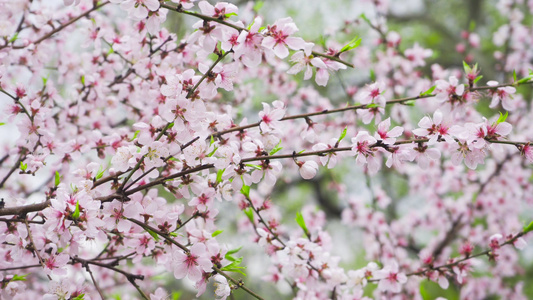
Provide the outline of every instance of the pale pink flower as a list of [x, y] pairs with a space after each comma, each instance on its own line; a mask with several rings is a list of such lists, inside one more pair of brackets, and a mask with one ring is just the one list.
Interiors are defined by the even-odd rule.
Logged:
[[435, 91], [436, 95], [435, 98], [440, 102], [448, 102], [453, 105], [459, 102], [460, 103], [465, 90], [465, 86], [459, 83], [458, 79], [454, 76], [449, 76], [449, 82], [444, 80], [436, 80], [436, 87]]
[[187, 10], [192, 8], [195, 5], [192, 3], [198, 1], [196, 0], [171, 0], [171, 2], [176, 3], [178, 3], [182, 8], [187, 9]]
[[216, 289], [215, 290], [215, 294], [219, 300], [225, 300], [231, 293], [231, 289], [226, 278], [219, 274], [214, 275], [213, 277], [215, 281], [215, 285]]
[[150, 145], [146, 145], [142, 147], [140, 154], [145, 156], [144, 162], [147, 168], [160, 167], [164, 165], [164, 159], [169, 155], [169, 151], [167, 146], [161, 142], [157, 141], [153, 141]]
[[410, 160], [417, 160], [418, 166], [423, 169], [427, 169], [429, 165], [430, 161], [435, 161], [439, 159], [441, 155], [440, 151], [438, 149], [434, 148], [428, 148], [428, 146], [424, 145], [419, 145], [419, 146], [412, 148], [410, 154]]
[[64, 253], [60, 253], [62, 254], [55, 255], [51, 255], [47, 258], [43, 258], [43, 260], [44, 270], [47, 275], [52, 275], [62, 276], [67, 274], [67, 271], [65, 267], [69, 261], [70, 259], [69, 255]]
[[521, 154], [531, 163], [533, 163], [533, 147], [531, 147], [530, 143], [527, 143], [521, 146]]
[[[505, 110], [512, 111], [516, 108], [516, 104], [512, 101], [513, 99], [512, 95], [516, 93], [516, 88], [511, 86], [506, 86], [502, 87], [498, 87], [497, 89], [490, 89], [488, 94], [492, 96], [492, 100], [489, 106], [491, 108], [495, 108], [501, 101], [502, 105]], [[489, 86], [498, 86], [498, 81], [490, 81], [486, 83]]]
[[398, 266], [396, 262], [391, 265], [386, 267], [381, 270], [375, 272], [374, 278], [380, 280], [378, 284], [378, 289], [381, 291], [389, 291], [393, 293], [399, 293], [402, 289], [402, 285], [407, 282], [407, 276], [403, 273], [399, 272]]
[[263, 133], [269, 132], [278, 128], [279, 121], [285, 114], [285, 110], [282, 105], [282, 102], [277, 100], [273, 102], [274, 109], [271, 109], [270, 105], [266, 103], [263, 103], [263, 111], [259, 112], [259, 116], [261, 120], [260, 127]]
[[362, 104], [367, 104], [374, 103], [380, 106], [385, 106], [386, 100], [383, 94], [385, 90], [386, 86], [384, 81], [381, 80], [374, 83], [365, 86], [358, 95], [356, 99]]
[[391, 124], [390, 119], [391, 118], [388, 118], [383, 121], [379, 123], [377, 127], [377, 131], [375, 134], [376, 139], [377, 139], [381, 140], [383, 144], [389, 145], [393, 145], [396, 141], [396, 138], [402, 135], [403, 131], [403, 127], [395, 126], [393, 129], [389, 130]]
[[248, 31], [242, 30], [236, 42], [236, 46], [233, 47], [234, 53], [234, 59], [236, 60], [240, 58], [243, 64], [248, 67], [254, 67], [260, 64], [262, 60], [262, 50], [261, 43], [263, 39], [262, 35], [258, 31], [262, 24], [262, 20], [259, 16], [254, 19], [253, 23]]
[[429, 117], [425, 116], [421, 120], [418, 124], [419, 128], [412, 131], [415, 135], [420, 136], [424, 136], [429, 138], [428, 145], [433, 145], [438, 142], [438, 138], [443, 138], [449, 143], [453, 143], [454, 139], [450, 136], [448, 131], [450, 127], [443, 121], [443, 115], [440, 110], [436, 110], [433, 115], [433, 119]]
[[284, 58], [288, 56], [289, 51], [286, 47], [296, 50], [304, 49], [306, 45], [305, 41], [301, 38], [297, 37], [291, 37], [291, 35], [298, 31], [298, 29], [291, 18], [289, 17], [277, 20], [272, 26], [268, 26], [266, 36], [263, 40], [261, 45], [267, 49], [273, 50], [275, 55], [280, 58]]
[[155, 0], [109, 0], [113, 3], [120, 3], [120, 7], [128, 12], [129, 16], [136, 20], [140, 20], [145, 19], [148, 15], [148, 11], [157, 11], [160, 6], [159, 1]]
[[191, 247], [189, 252], [185, 253], [180, 249], [175, 250], [172, 255], [173, 263], [174, 275], [176, 279], [181, 279], [187, 276], [191, 280], [195, 282], [199, 281], [202, 277], [202, 271], [207, 272], [211, 271], [212, 264], [208, 256], [208, 253], [204, 244], [198, 243]]
[[366, 164], [368, 164], [369, 171], [372, 173], [376, 172], [379, 168], [379, 162], [375, 156], [375, 150], [371, 146], [377, 143], [377, 140], [373, 137], [366, 131], [359, 131], [356, 137], [352, 138], [352, 150], [356, 156], [356, 160], [357, 164], [363, 166]]
[[302, 178], [308, 180], [314, 178], [316, 174], [318, 169], [318, 165], [316, 162], [312, 161], [306, 161], [300, 166], [299, 167], [299, 171]]

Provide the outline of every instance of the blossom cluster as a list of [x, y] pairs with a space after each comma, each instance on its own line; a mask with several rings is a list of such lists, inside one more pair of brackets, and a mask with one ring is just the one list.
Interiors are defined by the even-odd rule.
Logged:
[[[403, 43], [401, 34], [386, 28], [387, 1], [371, 1], [378, 14], [345, 21], [344, 33], [367, 31], [362, 41], [333, 34], [323, 42], [305, 40], [290, 16], [271, 21], [254, 5], [239, 7], [228, 2], [132, 0], [64, 0], [61, 4], [33, 1], [0, 4], [0, 91], [5, 132], [0, 161], [0, 299], [93, 299], [125, 295], [146, 299], [166, 299], [183, 290], [189, 296], [225, 299], [236, 293], [264, 300], [270, 289], [254, 288], [254, 280], [266, 281], [279, 298], [290, 287], [294, 299], [322, 299], [419, 298], [428, 279], [443, 289], [455, 289], [463, 298], [476, 299], [497, 295], [509, 299], [524, 297], [520, 284], [512, 286], [503, 279], [520, 274], [518, 249], [525, 249], [531, 225], [523, 227], [523, 212], [532, 206], [533, 116], [528, 96], [533, 76], [517, 59], [532, 56], [525, 41], [528, 31], [515, 7], [501, 10], [510, 21], [494, 32], [494, 45], [508, 45], [508, 51], [492, 53], [499, 59], [505, 56], [501, 71], [505, 79], [482, 81], [472, 55], [465, 58], [463, 70], [432, 64], [428, 75], [423, 73], [434, 52], [418, 44]], [[332, 75], [346, 72], [372, 73], [372, 78], [345, 84], [340, 76], [343, 100], [338, 100]], [[161, 24], [173, 16], [188, 17], [195, 21], [188, 32], [179, 34]], [[471, 31], [460, 36], [473, 48], [480, 47], [479, 35]], [[240, 275], [257, 274], [252, 262], [261, 261], [259, 280]], [[351, 241], [357, 241], [358, 252], [344, 251]], [[457, 53], [467, 54], [466, 45], [458, 44]], [[484, 288], [497, 283], [498, 291]]]

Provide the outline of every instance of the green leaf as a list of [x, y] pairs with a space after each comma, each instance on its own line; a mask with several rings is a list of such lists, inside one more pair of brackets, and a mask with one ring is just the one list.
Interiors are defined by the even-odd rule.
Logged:
[[303, 229], [305, 234], [308, 236], [309, 236], [309, 232], [305, 223], [305, 221], [302, 214], [299, 212], [298, 212], [295, 219], [298, 225]]
[[60, 183], [61, 177], [58, 172], [57, 170], [55, 173], [54, 184], [56, 188]]
[[402, 102], [403, 105], [410, 106], [415, 106], [416, 101], [412, 100], [410, 100], [408, 101]]
[[84, 85], [85, 87], [85, 77], [86, 76], [82, 75], [80, 80], [83, 86]]
[[476, 26], [476, 22], [473, 20], [471, 20], [469, 26], [469, 31], [472, 32], [474, 31]]
[[218, 147], [215, 147], [213, 151], [208, 154], [207, 157], [212, 157], [214, 154], [218, 149]]
[[218, 183], [222, 182], [222, 176], [225, 170], [226, 169], [221, 169], [217, 171], [217, 173], [216, 182]]
[[42, 77], [43, 86], [46, 86], [48, 79], [49, 76], [45, 77]]
[[232, 272], [236, 272], [246, 276], [246, 275], [242, 270], [247, 268], [239, 265], [242, 263], [242, 257], [241, 257], [232, 262], [228, 265], [221, 268], [222, 271]]
[[175, 291], [177, 292], [172, 292], [172, 300], [179, 300], [182, 294], [182, 292], [180, 291]]
[[505, 121], [508, 116], [508, 110], [505, 114], [505, 115], [500, 112], [500, 116], [497, 121], [496, 124], [501, 124], [499, 123], [505, 122]]
[[130, 141], [132, 141], [136, 139], [140, 132], [140, 130], [136, 130], [138, 131], [135, 131], [134, 135]]
[[24, 281], [28, 280], [25, 278], [30, 274], [23, 275], [19, 275], [15, 274], [10, 280], [11, 281]]
[[229, 250], [226, 252], [226, 256], [234, 254], [238, 252], [242, 249], [242, 246], [234, 249]]
[[368, 19], [364, 13], [363, 12], [360, 16], [360, 18], [364, 20], [364, 21], [370, 25], [371, 23], [369, 19]]
[[344, 139], [347, 133], [347, 126], [346, 126], [341, 133], [341, 134], [337, 142], [338, 142], [338, 143]]
[[530, 81], [533, 77], [533, 76], [529, 76], [525, 77], [516, 82], [516, 84], [523, 84]]
[[160, 238], [158, 234], [153, 231], [149, 229], [145, 228], [146, 231], [153, 237], [156, 242], [160, 240]]
[[379, 107], [379, 105], [375, 103], [371, 103], [371, 104], [366, 105], [366, 108], [370, 108]]
[[20, 168], [22, 171], [26, 171], [28, 166], [25, 162], [24, 164], [21, 160], [20, 164]]
[[532, 231], [533, 231], [533, 221], [528, 224], [530, 225], [524, 226], [523, 230], [524, 234], [529, 232]]
[[249, 198], [250, 186], [244, 185], [243, 185], [241, 189], [241, 192], [244, 196], [245, 194], [245, 197]]
[[463, 62], [463, 67], [466, 74], [467, 72], [467, 74], [471, 72], [471, 68], [464, 60]]
[[252, 224], [253, 222], [254, 224], [254, 213], [252, 208], [248, 208], [244, 210], [244, 212]]
[[217, 230], [212, 233], [212, 237], [215, 237], [223, 232], [223, 230]]
[[84, 295], [86, 294], [81, 294], [77, 296], [74, 298], [70, 298], [73, 300], [83, 300], [84, 299]]
[[263, 1], [258, 1], [254, 4], [253, 9], [256, 13], [257, 12], [263, 7], [264, 3]]
[[76, 207], [74, 213], [73, 212], [72, 216], [74, 219], [78, 219], [80, 216], [80, 214], [79, 201], [76, 202]]
[[215, 142], [214, 137], [215, 136], [211, 135], [210, 140], [210, 146]]
[[484, 77], [481, 75], [480, 76], [476, 77], [474, 81], [472, 82], [475, 84]]
[[278, 144], [269, 152], [269, 155], [273, 155], [283, 149], [283, 147], [280, 147], [280, 145], [282, 141], [280, 140]]
[[2, 126], [6, 124], [5, 122], [0, 122], [0, 126]]
[[16, 32], [14, 36], [9, 40], [9, 43], [11, 43], [17, 40], [19, 32]]
[[361, 41], [361, 39], [357, 36], [353, 39], [343, 47], [340, 51], [340, 53], [351, 50], [356, 48], [360, 45]]
[[516, 72], [517, 71], [513, 70], [513, 81], [516, 82], [517, 81], [517, 77]]
[[97, 180], [103, 177], [103, 175], [107, 169], [108, 168], [104, 169], [103, 169], [101, 165], [99, 169], [99, 170], [95, 178]]
[[375, 72], [372, 68], [370, 71], [370, 79], [373, 83], [374, 82], [376, 81], [376, 77]]
[[426, 96], [431, 95], [436, 88], [436, 85], [431, 86], [427, 91], [426, 91], [420, 94], [420, 96]]
[[245, 166], [251, 167], [258, 170], [262, 170], [262, 167], [260, 165], [252, 164], [245, 164]]
[[233, 12], [234, 13], [229, 13], [224, 15], [225, 18], [230, 18], [232, 16], [237, 16], [237, 14]]

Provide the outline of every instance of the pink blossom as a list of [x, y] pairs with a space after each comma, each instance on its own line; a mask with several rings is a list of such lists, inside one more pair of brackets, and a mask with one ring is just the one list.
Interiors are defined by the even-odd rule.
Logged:
[[391, 118], [388, 118], [378, 124], [376, 133], [375, 134], [376, 139], [377, 139], [381, 140], [383, 144], [389, 145], [393, 145], [396, 141], [396, 138], [402, 135], [403, 131], [403, 127], [395, 126], [393, 129], [389, 130], [391, 124], [390, 119]]
[[231, 290], [227, 280], [225, 277], [219, 274], [217, 274], [213, 277], [215, 281], [215, 286], [216, 288], [215, 293], [217, 297], [217, 299], [224, 300], [231, 294]]
[[377, 140], [365, 131], [359, 131], [356, 137], [352, 138], [352, 150], [356, 156], [356, 160], [357, 164], [363, 166], [368, 163], [369, 170], [373, 173], [377, 171], [379, 167], [379, 163], [375, 155], [375, 150], [371, 146], [377, 143]]
[[[513, 100], [512, 95], [516, 93], [516, 88], [511, 86], [506, 86], [502, 87], [498, 87], [497, 89], [490, 89], [488, 94], [492, 96], [492, 100], [489, 106], [491, 108], [495, 108], [501, 101], [503, 108], [509, 111], [512, 111], [516, 109], [516, 102], [511, 101]], [[498, 81], [490, 81], [486, 83], [489, 86], [498, 86]]]
[[271, 109], [271, 107], [268, 103], [263, 103], [263, 111], [259, 112], [259, 116], [261, 120], [260, 127], [263, 132], [267, 132], [278, 129], [279, 120], [283, 117], [285, 113], [285, 109], [283, 107], [283, 103], [280, 101], [274, 101], [273, 103], [274, 109]]
[[262, 59], [262, 50], [261, 43], [263, 39], [262, 35], [258, 31], [262, 24], [262, 18], [258, 16], [254, 20], [253, 24], [248, 31], [242, 31], [236, 41], [237, 45], [233, 47], [235, 59], [241, 59], [244, 65], [248, 67], [254, 67], [260, 64]]
[[402, 289], [402, 285], [407, 282], [407, 278], [404, 273], [399, 272], [398, 266], [396, 262], [394, 262], [390, 265], [381, 270], [375, 272], [374, 278], [380, 280], [378, 284], [378, 289], [381, 291], [389, 291], [393, 293], [399, 293]]
[[305, 41], [301, 38], [297, 37], [291, 37], [291, 35], [298, 31], [298, 29], [291, 18], [289, 17], [277, 20], [272, 26], [268, 26], [266, 36], [263, 40], [261, 45], [267, 49], [273, 50], [274, 54], [280, 58], [284, 58], [288, 56], [289, 52], [287, 48], [288, 47], [294, 50], [304, 49], [306, 45]]
[[444, 138], [449, 144], [454, 142], [453, 138], [448, 134], [449, 126], [444, 122], [443, 124], [443, 115], [440, 110], [436, 110], [434, 114], [432, 119], [426, 116], [422, 118], [418, 124], [419, 128], [412, 131], [415, 135], [420, 136], [424, 136], [429, 137], [428, 145], [433, 145], [437, 142], [439, 138]]
[[465, 89], [464, 85], [459, 83], [458, 79], [454, 76], [449, 76], [449, 82], [444, 80], [436, 80], [436, 87], [435, 91], [436, 95], [435, 98], [440, 102], [449, 102], [452, 106], [458, 103], [462, 103], [462, 97], [464, 93]]
[[189, 252], [185, 253], [180, 249], [175, 250], [172, 254], [173, 263], [174, 275], [176, 279], [181, 279], [187, 276], [191, 280], [195, 282], [200, 280], [202, 277], [202, 272], [208, 272], [212, 269], [212, 264], [206, 254], [207, 254], [206, 248], [204, 244], [198, 243], [191, 247]]
[[299, 167], [299, 171], [302, 178], [308, 180], [314, 178], [316, 174], [318, 169], [318, 165], [316, 162], [312, 161], [306, 161], [300, 166]]

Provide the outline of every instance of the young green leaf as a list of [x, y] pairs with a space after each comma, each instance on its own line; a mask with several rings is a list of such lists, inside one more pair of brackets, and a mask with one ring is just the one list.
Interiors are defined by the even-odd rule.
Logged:
[[426, 91], [420, 94], [420, 96], [426, 96], [431, 95], [436, 88], [436, 85], [431, 86], [427, 91]]
[[309, 232], [305, 223], [305, 221], [302, 214], [299, 212], [298, 212], [295, 219], [297, 223], [303, 230], [306, 235], [309, 236]]
[[254, 213], [252, 208], [248, 208], [244, 210], [244, 212], [252, 224], [253, 222], [254, 224]]
[[79, 201], [76, 202], [76, 207], [74, 212], [73, 212], [72, 216], [74, 219], [78, 219], [80, 216], [80, 212]]
[[262, 167], [260, 165], [252, 164], [245, 164], [245, 166], [251, 167], [258, 170], [262, 170]]
[[223, 230], [217, 230], [212, 233], [212, 237], [215, 237], [223, 232]]
[[342, 48], [341, 47], [340, 53], [351, 50], [356, 48], [360, 45], [361, 41], [361, 39], [357, 36], [353, 39]]
[[500, 116], [497, 121], [496, 123], [499, 124], [503, 122], [505, 122], [505, 121], [508, 116], [508, 110], [505, 114], [505, 115], [500, 112]]
[[20, 164], [20, 168], [22, 171], [26, 171], [28, 166], [25, 162], [24, 164], [21, 160]]
[[463, 67], [466, 74], [467, 72], [467, 74], [471, 72], [471, 68], [464, 60], [463, 62]]
[[226, 254], [226, 255], [230, 255], [234, 254], [238, 252], [242, 249], [242, 246], [234, 249], [232, 249], [227, 251]]
[[243, 185], [241, 189], [241, 193], [247, 198], [249, 198], [250, 186], [244, 185]]
[[30, 274], [23, 275], [19, 275], [15, 274], [10, 280], [11, 281], [24, 281], [28, 280], [25, 278]]
[[269, 155], [273, 155], [283, 149], [283, 147], [280, 147], [281, 141], [281, 139], [278, 144], [269, 152]]
[[484, 77], [481, 75], [479, 76], [477, 76], [473, 82], [475, 84]]
[[263, 7], [264, 3], [264, 1], [258, 1], [254, 4], [253, 9], [256, 13], [257, 12]]
[[54, 186], [57, 187], [60, 183], [61, 177], [58, 172], [57, 170], [55, 173], [54, 182]]
[[158, 234], [153, 231], [149, 229], [145, 229], [154, 239], [156, 242], [160, 240], [160, 238]]
[[182, 292], [180, 291], [175, 291], [173, 292], [172, 293], [172, 300], [179, 300], [182, 294]]
[[533, 231], [533, 221], [531, 222], [526, 226], [524, 226], [523, 230], [524, 234], [529, 232], [532, 231]]
[[140, 130], [136, 130], [138, 131], [135, 131], [134, 135], [130, 141], [131, 141], [135, 140], [140, 132]]
[[337, 142], [338, 143], [340, 143], [345, 137], [347, 133], [347, 126], [346, 126], [341, 133], [341, 134]]
[[513, 70], [513, 82], [516, 82], [517, 80], [517, 75], [515, 70]]
[[222, 176], [225, 170], [226, 169], [221, 169], [217, 171], [217, 173], [216, 182], [218, 183], [222, 182]]
[[516, 84], [523, 84], [529, 82], [533, 77], [533, 76], [529, 76], [525, 77], [516, 82]]

